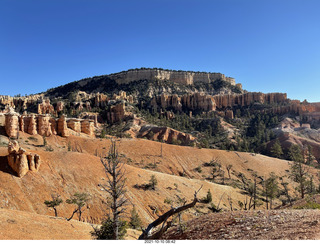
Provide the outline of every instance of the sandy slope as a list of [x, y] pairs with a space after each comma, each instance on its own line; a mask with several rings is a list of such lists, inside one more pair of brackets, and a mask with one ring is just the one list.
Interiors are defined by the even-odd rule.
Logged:
[[21, 211], [5, 209], [0, 209], [0, 235], [1, 239], [8, 240], [56, 240], [60, 239], [69, 240], [71, 239], [76, 240], [90, 240], [91, 238], [90, 233], [93, 229], [90, 224], [73, 220], [67, 221], [62, 218], [58, 218]]
[[[118, 142], [119, 152], [127, 157], [129, 161], [126, 167], [127, 173], [127, 197], [130, 202], [128, 214], [133, 204], [135, 205], [145, 225], [154, 220], [157, 216], [170, 208], [169, 204], [164, 203], [165, 199], [176, 200], [177, 196], [192, 201], [195, 190], [204, 185], [198, 197], [204, 197], [209, 188], [213, 195], [213, 202], [217, 205], [222, 195], [221, 206], [228, 209], [228, 196], [232, 197], [234, 204], [246, 197], [237, 189], [230, 186], [214, 184], [203, 179], [209, 175], [210, 169], [202, 166], [202, 172], [198, 173], [193, 169], [214, 158], [218, 158], [224, 170], [227, 164], [232, 164], [234, 172], [231, 177], [235, 178], [238, 173], [242, 173], [248, 177], [252, 177], [252, 171], [256, 171], [261, 176], [265, 176], [273, 171], [279, 175], [286, 175], [290, 164], [286, 161], [255, 154], [185, 147], [163, 144], [163, 156], [160, 156], [161, 143], [140, 139], [123, 139]], [[110, 145], [110, 140], [104, 139], [91, 139], [87, 137], [75, 137], [63, 138], [54, 136], [47, 138], [48, 144], [53, 148], [52, 152], [46, 151], [44, 147], [36, 147], [42, 143], [42, 138], [36, 134], [37, 142], [30, 141], [29, 136], [21, 132], [19, 141], [23, 147], [29, 151], [37, 152], [41, 157], [42, 163], [39, 172], [30, 172], [22, 178], [16, 177], [8, 165], [6, 159], [7, 151], [6, 147], [0, 147], [0, 207], [8, 209], [25, 211], [45, 215], [53, 216], [53, 212], [42, 203], [49, 199], [52, 193], [58, 193], [65, 200], [76, 192], [87, 192], [92, 196], [88, 207], [84, 212], [82, 220], [98, 224], [108, 212], [106, 207], [107, 195], [99, 185], [105, 182], [106, 178], [99, 156], [106, 154]], [[158, 186], [156, 191], [138, 189], [133, 186], [148, 183], [151, 175], [155, 175], [158, 180]], [[58, 207], [59, 216], [69, 217], [74, 207], [64, 203]], [[201, 206], [196, 210], [191, 210], [183, 216], [189, 219], [209, 210], [205, 206]], [[143, 169], [143, 167], [156, 163], [156, 168]], [[74, 151], [68, 151], [68, 144], [72, 147]], [[185, 177], [178, 176], [185, 171]]]

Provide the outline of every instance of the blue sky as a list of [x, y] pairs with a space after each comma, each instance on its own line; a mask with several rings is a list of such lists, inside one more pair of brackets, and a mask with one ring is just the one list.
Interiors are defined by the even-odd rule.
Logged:
[[220, 72], [235, 78], [247, 91], [276, 92], [287, 92], [290, 99], [306, 99], [311, 102], [320, 101], [319, 91], [320, 87], [320, 1], [316, 0], [207, 0], [127, 0], [0, 0], [0, 94], [9, 95], [38, 93], [54, 87], [87, 77], [112, 73], [133, 68], [148, 67], [215, 72]]

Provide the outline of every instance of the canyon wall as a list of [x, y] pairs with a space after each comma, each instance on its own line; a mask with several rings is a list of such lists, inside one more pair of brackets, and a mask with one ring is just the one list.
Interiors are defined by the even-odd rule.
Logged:
[[170, 80], [170, 81], [186, 85], [191, 85], [195, 83], [200, 81], [209, 83], [220, 79], [228, 82], [233, 85], [235, 85], [235, 79], [230, 77], [226, 77], [224, 74], [218, 73], [201, 72], [181, 71], [174, 71], [158, 69], [137, 69], [135, 70], [130, 70], [108, 75], [108, 77], [115, 80], [119, 84], [125, 84], [129, 83], [133, 81], [146, 80], [152, 80], [156, 79], [163, 80]]
[[248, 106], [256, 102], [264, 104], [280, 104], [288, 101], [286, 93], [271, 93], [267, 94], [259, 93], [231, 94], [233, 95], [218, 95], [214, 96], [208, 95], [201, 93], [194, 93], [181, 96], [175, 95], [167, 95], [163, 94], [152, 99], [151, 104], [152, 108], [157, 109], [158, 107], [164, 109], [169, 108], [173, 108], [178, 111], [181, 111], [182, 109], [193, 110], [201, 110], [206, 112], [213, 111], [217, 109], [224, 109], [231, 108], [235, 106]]

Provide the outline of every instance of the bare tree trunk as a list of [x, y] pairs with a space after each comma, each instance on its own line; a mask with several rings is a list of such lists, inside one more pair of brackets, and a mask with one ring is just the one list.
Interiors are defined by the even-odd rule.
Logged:
[[[202, 186], [201, 187], [194, 195], [194, 200], [190, 203], [186, 205], [177, 208], [173, 208], [162, 215], [157, 219], [153, 222], [149, 224], [147, 228], [145, 230], [141, 230], [144, 232], [139, 236], [139, 240], [155, 239], [159, 239], [166, 230], [171, 226], [171, 222], [169, 222], [165, 227], [164, 225], [170, 217], [183, 211], [190, 208], [194, 207], [199, 201], [197, 197], [197, 193], [201, 190]], [[162, 223], [163, 223], [162, 227], [159, 231], [152, 235], [149, 235], [149, 232], [154, 228], [160, 225]]]
[[79, 210], [77, 209], [75, 209], [72, 214], [70, 218], [67, 219], [67, 221], [69, 221], [73, 218], [74, 214]]
[[255, 211], [256, 207], [256, 178], [255, 176], [254, 183], [254, 193], [253, 208]]
[[101, 158], [101, 162], [104, 166], [108, 185], [101, 187], [110, 194], [112, 198], [112, 202], [110, 207], [112, 211], [113, 219], [112, 218], [113, 224], [113, 239], [118, 241], [119, 237], [120, 216], [125, 212], [125, 208], [127, 201], [125, 197], [125, 183], [126, 179], [125, 178], [125, 174], [124, 163], [122, 163], [118, 154], [115, 141], [112, 142], [108, 156], [106, 159]]

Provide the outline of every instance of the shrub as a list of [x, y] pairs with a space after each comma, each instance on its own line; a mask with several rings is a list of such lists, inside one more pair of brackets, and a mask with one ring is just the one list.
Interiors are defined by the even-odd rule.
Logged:
[[154, 190], [155, 190], [158, 183], [157, 179], [156, 179], [155, 175], [152, 175], [149, 181], [149, 184], [148, 184], [151, 189]]
[[134, 229], [138, 229], [142, 226], [142, 222], [137, 212], [135, 207], [134, 206], [131, 212], [131, 216], [130, 219], [129, 226]]
[[31, 141], [37, 142], [38, 140], [38, 139], [32, 136], [31, 136], [27, 138]]
[[[95, 228], [94, 226], [94, 231], [91, 232], [91, 236], [92, 235], [94, 239], [99, 240], [112, 240], [113, 236], [113, 221], [109, 216], [107, 219], [102, 222], [102, 224], [100, 228]], [[127, 223], [124, 221], [120, 220], [119, 223], [119, 239], [123, 239], [127, 231]]]
[[203, 172], [202, 171], [202, 170], [201, 166], [199, 166], [194, 169], [194, 170], [199, 173]]
[[171, 205], [172, 204], [172, 200], [168, 198], [167, 197], [164, 201], [164, 203]]
[[301, 206], [295, 207], [293, 208], [296, 209], [320, 209], [320, 204], [316, 202], [311, 201], [307, 201], [307, 203]]
[[207, 197], [205, 197], [201, 200], [206, 203], [211, 203], [212, 201], [212, 195], [210, 190], [209, 188], [206, 196]]

